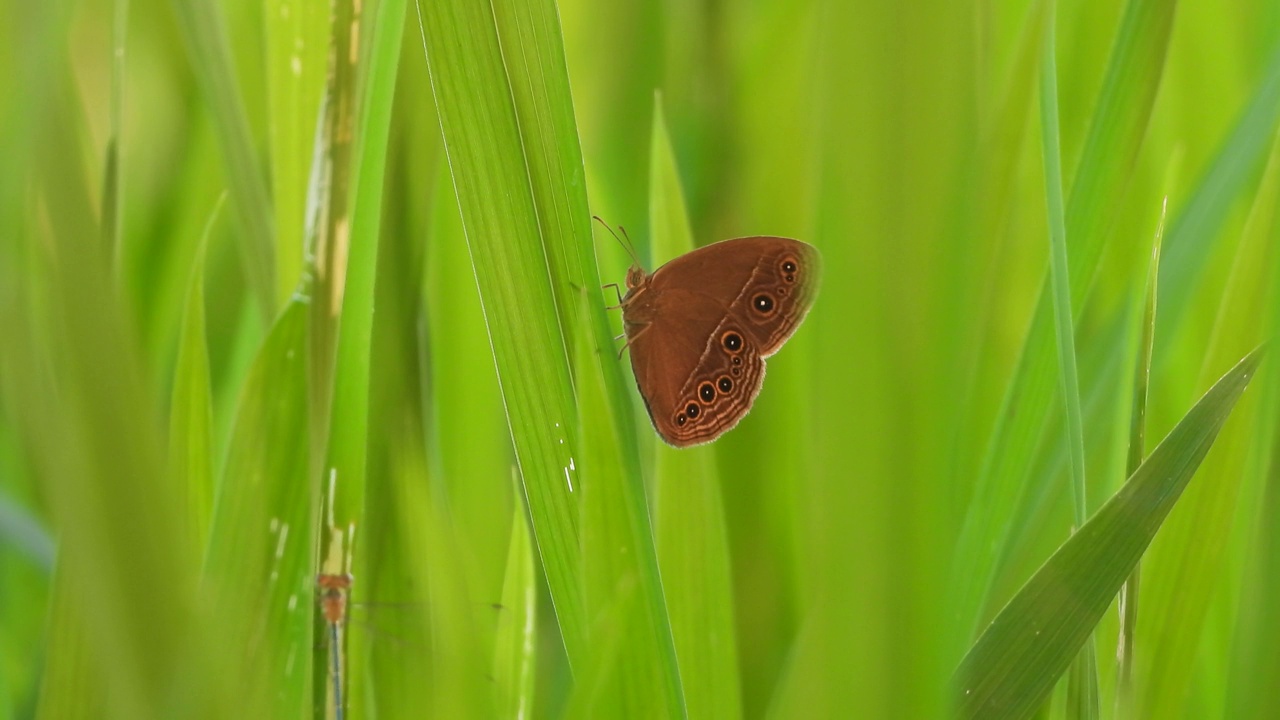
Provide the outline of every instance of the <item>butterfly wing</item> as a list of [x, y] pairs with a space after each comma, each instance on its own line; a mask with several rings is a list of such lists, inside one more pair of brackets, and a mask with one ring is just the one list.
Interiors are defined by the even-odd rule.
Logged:
[[669, 443], [679, 447], [709, 442], [733, 427], [748, 412], [764, 380], [764, 358], [776, 352], [798, 326], [811, 305], [817, 284], [819, 265], [817, 250], [799, 241], [772, 237], [754, 237], [724, 241], [693, 251], [661, 267], [649, 279], [648, 285], [624, 306], [624, 318], [636, 380], [656, 430]]
[[[630, 339], [629, 351], [637, 384], [655, 428], [669, 444], [680, 447], [708, 442], [734, 426], [749, 409], [763, 382], [764, 363], [757, 352], [743, 340], [741, 331], [735, 331], [723, 305], [701, 293], [673, 290], [655, 299], [657, 316]], [[727, 350], [723, 338], [727, 333], [733, 342], [728, 343], [737, 350]]]

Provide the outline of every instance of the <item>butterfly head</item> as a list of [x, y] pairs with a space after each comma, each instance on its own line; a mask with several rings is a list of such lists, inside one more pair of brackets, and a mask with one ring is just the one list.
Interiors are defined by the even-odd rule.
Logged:
[[633, 264], [628, 270], [625, 281], [627, 289], [630, 291], [643, 286], [648, 283], [648, 276], [642, 267], [637, 264]]

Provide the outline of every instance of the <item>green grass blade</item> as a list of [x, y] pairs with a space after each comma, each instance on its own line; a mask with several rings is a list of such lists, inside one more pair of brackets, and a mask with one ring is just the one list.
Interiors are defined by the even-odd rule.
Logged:
[[[178, 493], [163, 475], [163, 453], [151, 391], [146, 383], [134, 333], [115, 289], [83, 163], [83, 121], [65, 61], [54, 59], [44, 79], [49, 83], [24, 94], [35, 101], [35, 164], [26, 167], [22, 193], [43, 210], [7, 242], [48, 251], [33, 267], [41, 271], [18, 280], [32, 314], [7, 325], [5, 359], [10, 403], [29, 429], [28, 448], [59, 541], [58, 573], [66, 573], [66, 617], [73, 617], [70, 642], [53, 647], [68, 654], [49, 656], [49, 674], [59, 674], [61, 662], [74, 667], [68, 675], [86, 682], [48, 689], [49, 693], [91, 691], [94, 683], [109, 689], [99, 713], [141, 716], [162, 713], [174, 684], [202, 658], [192, 640], [196, 577], [187, 564]], [[54, 16], [57, 8], [40, 7], [37, 15]], [[84, 678], [86, 656], [92, 680]], [[52, 45], [65, 48], [60, 37]]]
[[501, 602], [502, 610], [498, 623], [496, 648], [494, 654], [493, 675], [497, 688], [497, 717], [512, 718], [528, 717], [533, 708], [535, 650], [537, 631], [536, 623], [537, 591], [532, 545], [523, 505], [518, 505], [513, 509], [509, 550]]
[[[680, 717], [686, 714], [671, 627], [658, 578], [658, 567], [652, 544], [645, 548], [640, 543], [651, 543], [649, 514], [639, 476], [625, 461], [623, 445], [610, 422], [589, 422], [590, 418], [606, 418], [612, 411], [601, 374], [584, 373], [579, 379], [578, 395], [581, 417], [579, 442], [581, 466], [565, 468], [565, 483], [577, 483], [582, 502], [583, 562], [588, 606], [592, 614], [592, 639], [595, 663], [611, 662], [617, 666], [609, 676], [610, 686], [594, 712], [605, 716], [628, 717]], [[617, 655], [605, 654], [610, 642], [596, 637], [600, 633], [607, 637], [615, 630], [600, 626], [599, 617], [621, 612], [614, 620], [621, 625], [620, 648]], [[580, 366], [589, 365], [597, 354], [584, 335], [577, 346]], [[584, 293], [582, 303], [591, 302], [590, 296]]]
[[219, 143], [224, 159], [234, 211], [242, 229], [237, 235], [241, 243], [242, 260], [251, 290], [257, 298], [263, 318], [271, 318], [275, 307], [275, 233], [271, 202], [261, 164], [255, 149], [242, 95], [233, 70], [225, 23], [221, 6], [209, 0], [171, 0], [200, 89], [213, 115]]
[[575, 677], [573, 687], [562, 716], [568, 720], [589, 720], [601, 717], [622, 717], [620, 707], [623, 700], [619, 694], [621, 676], [627, 650], [625, 642], [634, 630], [634, 623], [639, 617], [635, 611], [636, 589], [634, 582], [620, 588], [594, 616], [592, 626], [592, 643], [593, 661]]
[[[1269, 519], [1280, 516], [1280, 372], [1273, 366], [1263, 370], [1265, 387], [1259, 419], [1254, 428], [1253, 445], [1262, 449], [1258, 468], [1263, 482], [1256, 510], [1258, 519], [1250, 548], [1246, 554], [1246, 572], [1242, 585], [1224, 717], [1265, 717], [1275, 714], [1280, 707], [1275, 691], [1280, 681], [1280, 656], [1275, 651], [1275, 638], [1280, 636], [1280, 605], [1274, 601], [1280, 592], [1280, 527]], [[1280, 263], [1273, 259], [1268, 291], [1266, 337], [1277, 337], [1280, 332]], [[1270, 229], [1273, 248], [1280, 226], [1273, 223]]]
[[259, 351], [243, 388], [217, 498], [203, 585], [219, 630], [219, 642], [237, 650], [238, 664], [224, 669], [250, 715], [273, 716], [305, 706], [310, 688], [311, 614], [295, 608], [309, 608], [314, 599], [313, 491], [309, 466], [309, 436], [307, 402], [308, 306], [297, 299], [287, 306]]
[[1098, 682], [1098, 672], [1094, 639], [1092, 634], [1085, 642], [1079, 653], [1072, 662], [1067, 677], [1067, 696], [1066, 717], [1071, 719], [1080, 718], [1099, 718], [1100, 704]]
[[[1166, 197], [1156, 233], [1146, 281], [1145, 299], [1139, 334], [1138, 354], [1135, 362], [1129, 440], [1126, 458], [1126, 477], [1132, 477], [1146, 457], [1146, 416], [1151, 359], [1154, 339], [1159, 266], [1167, 202]], [[1134, 663], [1135, 641], [1139, 602], [1141, 564], [1139, 561], [1122, 587], [1119, 599], [1120, 617], [1120, 634], [1117, 652], [1118, 664], [1116, 691], [1116, 716], [1127, 719], [1132, 712], [1132, 671]]]
[[406, 0], [383, 0], [376, 5], [377, 14], [366, 21], [371, 22], [364, 80], [366, 91], [359, 106], [353, 152], [352, 197], [349, 227], [349, 250], [343, 250], [346, 277], [341, 296], [341, 310], [336, 349], [333, 398], [326, 472], [339, 478], [334, 517], [338, 527], [358, 520], [361, 514], [367, 452], [370, 357], [383, 190], [391, 111], [406, 13]]
[[124, 131], [123, 113], [124, 109], [125, 57], [129, 7], [129, 0], [115, 0], [112, 4], [112, 60], [111, 64], [109, 114], [110, 137], [107, 143], [105, 170], [102, 195], [101, 222], [104, 241], [113, 256], [113, 264], [118, 270], [118, 261], [121, 255], [123, 224], [123, 154], [122, 147]]
[[169, 422], [168, 471], [180, 493], [185, 493], [185, 524], [190, 534], [191, 547], [199, 558], [204, 554], [213, 507], [214, 488], [212, 395], [206, 332], [204, 271], [208, 234], [219, 214], [225, 199], [225, 194], [219, 201], [211, 216], [193, 268], [186, 298], [171, 399]]
[[960, 717], [1026, 717], [1040, 705], [1087, 638], [1191, 479], [1257, 368], [1262, 356], [1261, 348], [1248, 355], [1211, 388], [1156, 449], [1133, 477], [1082, 527], [1045, 564], [1010, 601], [969, 651], [957, 672], [958, 690], [957, 703]]
[[[630, 400], [623, 381], [622, 364], [615, 356], [595, 259], [583, 169], [556, 3], [546, 0], [511, 0], [493, 4], [528, 167], [528, 172], [566, 342], [575, 349], [573, 377], [579, 392], [579, 423], [592, 425], [589, 431], [580, 427], [584, 457], [579, 477], [603, 502], [595, 507], [612, 527], [603, 534], [613, 540], [603, 545], [584, 533], [586, 578], [590, 612], [596, 613], [620, 587], [619, 580], [638, 583], [633, 610], [639, 616], [627, 619], [628, 633], [619, 680], [626, 686], [645, 687], [660, 698], [644, 700], [646, 706], [665, 709], [667, 713], [684, 712], [681, 685], [644, 492]], [[626, 551], [611, 560], [600, 562], [624, 547]]]
[[[365, 501], [371, 350], [376, 275], [382, 212], [382, 199], [391, 112], [406, 14], [406, 0], [383, 0], [374, 6], [376, 13], [366, 18], [354, 7], [335, 16], [348, 22], [336, 30], [354, 43], [367, 22], [370, 26], [362, 46], [334, 48], [353, 59], [341, 76], [349, 85], [344, 102], [355, 105], [348, 117], [336, 117], [336, 121], [355, 125], [349, 148], [349, 186], [334, 187], [334, 193], [344, 189], [351, 195], [344, 202], [331, 204], [330, 212], [339, 213], [334, 226], [339, 230], [328, 239], [337, 245], [329, 259], [336, 261], [329, 269], [341, 312], [325, 298], [313, 297], [313, 314], [317, 306], [332, 308], [320, 312], [338, 319], [327, 452], [320, 476], [327, 490], [321, 499], [320, 571], [332, 574], [351, 572], [358, 525], [362, 522]], [[334, 695], [331, 672], [324, 672], [326, 647], [321, 646], [313, 655], [316, 703]], [[313, 605], [317, 629], [326, 625], [319, 603]], [[349, 666], [346, 647], [339, 647], [340, 666]], [[363, 93], [357, 93], [355, 75], [362, 72]], [[340, 695], [345, 705], [348, 693]]]
[[[601, 282], [595, 255], [582, 154], [580, 149], [557, 5], [553, 0], [500, 0], [492, 4], [518, 124], [553, 291], [567, 348], [575, 348], [578, 336], [588, 335], [599, 354], [589, 366], [572, 368], [575, 383], [583, 373], [602, 373], [613, 408], [628, 408], [629, 400], [620, 364], [609, 357], [608, 350], [614, 348], [602, 293], [592, 294], [602, 301], [581, 305], [578, 288], [600, 288]], [[616, 411], [610, 415], [632, 465], [636, 464], [637, 452], [632, 414]]]
[[[741, 717], [741, 707], [728, 542], [714, 448], [705, 446], [677, 450], [659, 441], [654, 469], [654, 521], [658, 556], [689, 717]], [[650, 211], [651, 249], [658, 260], [654, 266], [694, 249], [679, 176], [659, 97], [655, 102], [650, 167]]]
[[[567, 341], [590, 338], [594, 351], [573, 375], [578, 384], [602, 382], [613, 399], [623, 396], [619, 369], [604, 360], [607, 343], [602, 303], [560, 308], [555, 301], [566, 279], [582, 289], [598, 282], [590, 254], [584, 190], [578, 172], [577, 147], [554, 5], [541, 1], [482, 8], [444, 3], [418, 4], [432, 80], [462, 217], [481, 294], [533, 524], [570, 661], [575, 665], [585, 662], [586, 621], [580, 568], [576, 502], [562, 476], [574, 464], [570, 440], [577, 439]], [[628, 461], [628, 474], [616, 477], [602, 467], [602, 483], [625, 478], [617, 487], [626, 522], [621, 526], [635, 561], [643, 620], [636, 627], [656, 634], [634, 649], [641, 662], [666, 667], [668, 689], [676, 684], [674, 660], [662, 660], [666, 623], [647, 522], [633, 522], [646, 513], [635, 460]], [[631, 436], [616, 429], [622, 415], [606, 410], [610, 433], [627, 447]]]
[[[1258, 449], [1256, 471], [1262, 480], [1256, 508], [1256, 527], [1250, 536], [1251, 546], [1243, 553], [1246, 571], [1242, 580], [1225, 706], [1224, 717], [1265, 717], [1276, 713], [1280, 707], [1274, 689], [1280, 681], [1280, 657], [1274, 652], [1275, 638], [1280, 637], [1280, 606], [1274, 601], [1280, 591], [1280, 527], [1269, 519], [1280, 516], [1280, 373], [1274, 365], [1263, 370], [1264, 391], [1257, 421], [1252, 431], [1252, 446]], [[1270, 278], [1265, 292], [1263, 337], [1273, 338], [1280, 335], [1280, 259], [1273, 254], [1269, 264]], [[1270, 238], [1268, 244], [1274, 254], [1280, 232], [1273, 194], [1260, 190], [1254, 211], [1270, 210], [1270, 222], [1251, 221], [1252, 230]], [[1275, 162], [1275, 145], [1271, 163]]]
[[42, 720], [65, 720], [99, 718], [106, 703], [106, 684], [94, 666], [85, 624], [66, 571], [55, 572], [48, 617], [47, 652], [50, 659], [43, 670], [36, 717]]
[[[973, 147], [971, 116], [961, 123], [935, 123], [935, 115], [964, 116], [973, 105], [972, 85], [937, 69], [966, 67], [974, 48], [968, 8], [944, 3], [931, 7], [927, 24], [905, 4], [861, 5], [826, 3], [816, 17], [818, 61], [810, 99], [818, 110], [818, 148], [812, 160], [820, 183], [813, 198], [814, 244], [823, 252], [823, 287], [806, 322], [775, 360], [790, 362], [791, 343], [811, 337], [812, 364], [804, 368], [812, 410], [807, 432], [793, 448], [787, 477], [802, 485], [798, 592], [805, 621], [817, 624], [812, 657], [796, 658], [797, 667], [819, 674], [803, 701], [805, 717], [860, 716], [938, 717], [943, 711], [946, 678], [963, 650], [959, 645], [949, 658], [942, 638], [954, 634], [958, 605], [923, 601], [945, 595], [947, 564], [954, 542], [917, 543], [914, 528], [952, 528], [952, 505], [935, 483], [950, 470], [946, 453], [914, 453], [953, 431], [935, 410], [949, 398], [957, 372], [949, 354], [915, 353], [919, 341], [933, 343], [941, 331], [940, 309], [954, 301], [935, 286], [947, 261], [933, 262], [941, 236], [956, 242], [952, 222], [959, 195], [952, 192], [965, 178], [962, 159]], [[892, 633], [878, 618], [897, 617]], [[915, 322], [925, 315], [935, 319], [926, 326]], [[787, 138], [802, 149], [805, 137]], [[872, 548], [897, 548], [892, 556]], [[894, 67], [890, 77], [873, 70]]]
[[[1127, 5], [1110, 57], [1103, 85], [1066, 208], [1065, 219], [1073, 310], [1080, 310], [1101, 257], [1105, 242], [1132, 175], [1162, 76], [1174, 8], [1171, 0], [1131, 0]], [[957, 545], [954, 580], [959, 599], [959, 617], [976, 625], [986, 615], [991, 583], [998, 572], [998, 558], [1003, 554], [1012, 514], [1030, 473], [1032, 456], [1046, 427], [1053, 402], [1051, 356], [1051, 309], [1047, 292], [1042, 292], [1013, 378], [1006, 392]]]
[[[389, 618], [369, 613], [357, 618], [355, 607], [348, 625], [350, 654], [355, 658], [367, 657], [366, 663], [352, 663], [348, 687], [349, 703], [355, 716], [369, 708], [429, 708], [443, 690], [434, 687], [431, 636], [429, 594], [431, 568], [423, 560], [423, 547], [414, 543], [422, 529], [435, 520], [433, 504], [421, 499], [426, 495], [425, 458], [410, 455], [423, 452], [414, 433], [384, 405], [385, 417], [371, 416], [371, 458], [366, 501], [365, 527], [357, 544], [357, 563], [359, 571], [351, 594], [356, 601], [409, 602], [408, 612], [396, 612]], [[403, 504], [407, 493], [413, 493], [409, 505]]]
[[984, 360], [989, 356], [984, 350], [996, 330], [995, 319], [1003, 310], [1000, 299], [988, 282], [991, 267], [1003, 255], [1007, 255], [1006, 227], [1015, 201], [1018, 166], [1023, 157], [1030, 110], [1034, 108], [1040, 46], [1043, 39], [1044, 16], [1050, 3], [1045, 0], [1037, 0], [1027, 10], [1019, 28], [1017, 45], [1007, 79], [1001, 83], [996, 106], [982, 122], [980, 148], [974, 161], [977, 180], [964, 189], [973, 199], [967, 203], [975, 209], [973, 240], [974, 251], [956, 259], [966, 264], [957, 281], [963, 283], [960, 296], [974, 299], [956, 302], [956, 313], [969, 314], [976, 303], [984, 319], [979, 323], [957, 320], [951, 324], [972, 334], [957, 342], [968, 374], [965, 401], [957, 405], [955, 412], [961, 413], [960, 431], [956, 434], [957, 481], [972, 484], [981, 460], [984, 433], [990, 432], [991, 416], [963, 420], [985, 388], [997, 388], [1007, 384], [1006, 369]]
[[[1259, 403], [1246, 397], [1204, 465], [1205, 481], [1190, 488], [1144, 562], [1145, 573], [1143, 622], [1138, 627], [1138, 643], [1150, 649], [1137, 659], [1140, 687], [1135, 688], [1139, 716], [1166, 716], [1183, 706], [1200, 653], [1212, 630], [1211, 607], [1226, 583], [1238, 583], [1225, 567], [1231, 540], [1241, 522], [1238, 507], [1242, 500], [1250, 505], [1262, 476], [1248, 470], [1257, 435], [1250, 431], [1261, 409]], [[1222, 366], [1249, 345], [1269, 340], [1263, 318], [1268, 311], [1267, 290], [1275, 275], [1277, 214], [1275, 209], [1280, 200], [1280, 144], [1274, 144], [1226, 284], [1197, 384], [1207, 385], [1213, 368]]]
[[1254, 177], [1280, 118], [1280, 46], [1276, 46], [1263, 72], [1263, 76], [1248, 105], [1169, 231], [1160, 272], [1160, 282], [1164, 296], [1161, 313], [1157, 321], [1157, 335], [1163, 344], [1171, 339], [1192, 299], [1195, 284], [1211, 253], [1220, 230], [1235, 200]]
[[[361, 108], [358, 84], [360, 69], [360, 40], [363, 30], [363, 17], [356, 0], [335, 1], [329, 31], [329, 63], [321, 114], [314, 141], [314, 157], [307, 200], [306, 250], [308, 263], [302, 291], [309, 297], [312, 314], [310, 326], [310, 401], [312, 450], [316, 467], [321, 468], [327, 449], [335, 379], [336, 349], [352, 241], [351, 232], [353, 195], [356, 182], [354, 148], [359, 129]], [[320, 511], [327, 516], [331, 498], [326, 497]], [[328, 555], [328, 539], [322, 541], [321, 555]], [[377, 257], [376, 248], [369, 257]]]
[[515, 450], [532, 517], [533, 528], [570, 662], [586, 662], [587, 633], [581, 572], [577, 502], [563, 481], [564, 469], [570, 466], [574, 403], [567, 354], [548, 274], [548, 262], [540, 235], [521, 140], [493, 17], [489, 7], [457, 0], [418, 2], [419, 17], [447, 154], [502, 389]]
[[[1055, 13], [1052, 8], [1047, 14], [1041, 64], [1040, 98], [1042, 146], [1045, 168], [1049, 225], [1051, 278], [1062, 397], [1064, 403], [1075, 526], [1082, 526], [1088, 517], [1084, 439], [1071, 303], [1071, 283], [1068, 264], [1065, 214], [1063, 200], [1059, 141], [1055, 26]], [[1097, 671], [1092, 634], [1077, 657], [1068, 681], [1068, 717], [1095, 719], [1099, 715]]]
[[1126, 192], [1135, 170], [1164, 73], [1166, 56], [1172, 35], [1177, 0], [1128, 0], [1111, 53], [1068, 201], [1066, 222], [1072, 257], [1072, 300], [1076, 311], [1082, 306], [1109, 236], [1126, 201]]
[[427, 357], [430, 441], [429, 454], [447, 492], [460, 536], [474, 559], [466, 567], [469, 585], [480, 598], [495, 599], [503, 590], [503, 565], [509, 550], [509, 518], [504, 517], [516, 503], [507, 479], [514, 461], [494, 364], [476, 360], [492, 355], [474, 274], [457, 270], [471, 263], [447, 164], [441, 160], [435, 173], [436, 185], [432, 197], [423, 298], [428, 330]]
[[276, 302], [284, 303], [296, 289], [303, 271], [306, 200], [314, 139], [328, 63], [327, 43], [323, 42], [331, 10], [331, 3], [299, 2], [295, 0], [265, 0], [263, 4], [266, 59], [266, 90], [269, 113], [268, 135], [271, 146], [271, 187], [274, 209], [276, 260], [274, 284]]
[[529, 176], [529, 186], [538, 215], [539, 226], [556, 305], [567, 348], [572, 348], [583, 321], [575, 317], [581, 308], [574, 286], [583, 287], [585, 265], [594, 266], [583, 163], [579, 148], [555, 3], [541, 0], [500, 0], [492, 3], [493, 21], [498, 35]]
[[[815, 169], [819, 156], [821, 113], [816, 111], [818, 30], [824, 5], [812, 0], [771, 1], [763, 3], [734, 3], [715, 11], [709, 6], [691, 7], [666, 19], [666, 28], [695, 12], [705, 19], [702, 29], [688, 28], [679, 36], [688, 43], [682, 64], [666, 67], [666, 77], [691, 90], [702, 86], [685, 78], [704, 77], [714, 86], [736, 88], [722, 98], [699, 91], [693, 98], [673, 85], [665, 85], [663, 98], [674, 148], [679, 152], [695, 245], [740, 235], [773, 234], [819, 243], [814, 198], [821, 182]], [[767, 706], [775, 691], [787, 652], [812, 588], [801, 573], [813, 556], [800, 542], [810, 525], [805, 513], [814, 477], [795, 462], [810, 452], [806, 444], [814, 435], [815, 418], [810, 370], [814, 367], [816, 334], [809, 325], [789, 341], [784, 351], [769, 361], [766, 385], [741, 424], [715, 442], [732, 571], [741, 706], [750, 713]], [[708, 99], [717, 116], [732, 121], [690, 129]], [[727, 59], [707, 62], [723, 53], [718, 42], [705, 42], [708, 32], [726, 39]], [[651, 424], [640, 406], [642, 426]], [[709, 143], [710, 157], [697, 146]], [[692, 191], [699, 188], [700, 204]]]
[[[467, 592], [460, 554], [451, 520], [437, 493], [432, 493], [423, 457], [416, 450], [407, 448], [407, 452], [392, 461], [395, 522], [404, 536], [404, 549], [411, 551], [402, 560], [411, 577], [428, 581], [418, 587], [426, 591], [426, 603], [421, 606], [430, 632], [430, 672], [427, 677], [430, 689], [426, 715], [443, 718], [493, 718], [495, 691], [486, 673], [491, 666], [485, 660], [492, 649], [476, 632], [476, 615], [495, 613], [490, 602], [479, 602]], [[408, 716], [421, 709], [402, 705]], [[383, 642], [397, 642], [392, 638]]]
[[1048, 14], [1041, 64], [1040, 101], [1043, 157], [1044, 157], [1049, 225], [1051, 280], [1061, 388], [1064, 400], [1075, 522], [1081, 526], [1087, 517], [1084, 446], [1071, 300], [1071, 284], [1067, 253], [1066, 225], [1063, 201], [1059, 139], [1056, 68], [1054, 32], [1054, 12]]

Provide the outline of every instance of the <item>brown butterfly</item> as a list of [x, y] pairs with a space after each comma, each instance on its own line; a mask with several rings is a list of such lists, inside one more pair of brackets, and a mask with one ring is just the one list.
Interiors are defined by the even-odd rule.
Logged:
[[778, 351], [804, 319], [816, 296], [820, 271], [819, 253], [814, 246], [789, 238], [761, 236], [720, 241], [680, 256], [649, 274], [635, 263], [626, 274], [627, 293], [620, 299], [625, 335], [638, 388], [655, 429], [664, 440], [677, 448], [710, 442], [735, 426], [748, 412], [763, 383], [766, 358]]

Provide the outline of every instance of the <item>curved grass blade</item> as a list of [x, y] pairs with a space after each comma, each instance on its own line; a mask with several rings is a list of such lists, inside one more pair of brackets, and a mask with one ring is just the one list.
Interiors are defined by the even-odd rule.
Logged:
[[533, 709], [537, 595], [536, 578], [528, 526], [523, 505], [518, 503], [513, 509], [508, 558], [502, 596], [502, 613], [498, 621], [497, 636], [493, 666], [493, 674], [497, 688], [497, 717], [512, 718], [528, 717]]
[[[1160, 252], [1167, 206], [1166, 197], [1157, 229], [1146, 282], [1144, 310], [1142, 315], [1137, 358], [1134, 370], [1133, 397], [1130, 421], [1130, 431], [1126, 462], [1126, 477], [1133, 477], [1146, 455], [1146, 415], [1151, 358], [1154, 339]], [[1131, 703], [1132, 675], [1140, 584], [1141, 562], [1135, 566], [1122, 588], [1119, 598], [1120, 618], [1120, 634], [1117, 652], [1118, 664], [1116, 690], [1116, 717], [1128, 718], [1132, 710]]]
[[253, 716], [280, 716], [307, 703], [310, 675], [312, 613], [293, 609], [300, 606], [307, 610], [314, 593], [313, 552], [313, 492], [309, 465], [308, 380], [308, 306], [297, 299], [287, 306], [260, 349], [243, 387], [217, 498], [209, 547], [205, 560], [204, 595], [209, 599], [222, 644], [234, 650], [239, 663], [223, 668], [239, 691], [246, 714]]
[[212, 112], [220, 147], [224, 154], [234, 211], [242, 230], [237, 236], [242, 242], [241, 252], [246, 274], [264, 318], [272, 318], [276, 306], [274, 275], [275, 253], [275, 229], [269, 194], [253, 144], [248, 118], [232, 67], [232, 60], [221, 6], [209, 0], [171, 0], [198, 84]]
[[[589, 720], [602, 717], [628, 717], [620, 714], [624, 699], [618, 695], [622, 680], [621, 676], [626, 652], [626, 638], [634, 632], [634, 623], [640, 618], [635, 609], [637, 588], [634, 582], [624, 582], [592, 617], [592, 661], [577, 675], [563, 715], [566, 720]], [[639, 703], [632, 701], [633, 707]], [[638, 715], [645, 718], [651, 715]]]
[[207, 224], [191, 273], [183, 316], [170, 408], [169, 427], [168, 470], [176, 486], [186, 497], [186, 526], [190, 533], [191, 548], [203, 557], [213, 508], [214, 485], [213, 478], [213, 428], [212, 395], [205, 321], [205, 287], [204, 276], [208, 237], [225, 201], [225, 193], [219, 200]]
[[[655, 528], [658, 555], [681, 679], [690, 717], [740, 717], [741, 708], [728, 541], [714, 448], [708, 445], [677, 450], [661, 442], [655, 444], [657, 456], [654, 464]], [[694, 249], [679, 176], [659, 96], [655, 101], [650, 164], [650, 214], [651, 248], [655, 256], [665, 261]]]
[[106, 681], [94, 666], [84, 618], [66, 569], [54, 572], [49, 608], [49, 626], [46, 651], [51, 658], [41, 673], [38, 703], [38, 717], [63, 720], [88, 719], [98, 717], [104, 707], [108, 707]]
[[1085, 641], [1191, 479], [1256, 370], [1264, 354], [1261, 347], [1245, 357], [1206, 393], [1119, 491], [1049, 559], [1003, 609], [970, 650], [957, 671], [957, 710], [961, 718], [993, 717], [1024, 718], [1037, 709]]
[[1196, 281], [1207, 264], [1218, 234], [1234, 201], [1255, 176], [1262, 163], [1280, 116], [1280, 43], [1274, 49], [1258, 88], [1190, 199], [1169, 230], [1159, 281], [1164, 293], [1163, 309], [1157, 321], [1157, 337], [1161, 338], [1162, 347], [1166, 347], [1192, 299]]
[[101, 225], [104, 241], [113, 256], [113, 265], [118, 268], [121, 251], [123, 223], [123, 180], [124, 174], [122, 152], [124, 129], [123, 117], [125, 74], [126, 67], [125, 56], [129, 9], [129, 0], [115, 0], [112, 4], [112, 57], [110, 78], [109, 119], [109, 138], [107, 142], [101, 213]]
[[332, 3], [301, 2], [297, 0], [266, 0], [263, 4], [263, 29], [265, 37], [266, 91], [269, 113], [268, 130], [271, 147], [271, 185], [276, 233], [276, 269], [274, 281], [277, 302], [285, 302], [298, 285], [303, 268], [304, 254], [304, 226], [309, 172], [316, 126], [325, 80], [327, 57], [326, 30]]

